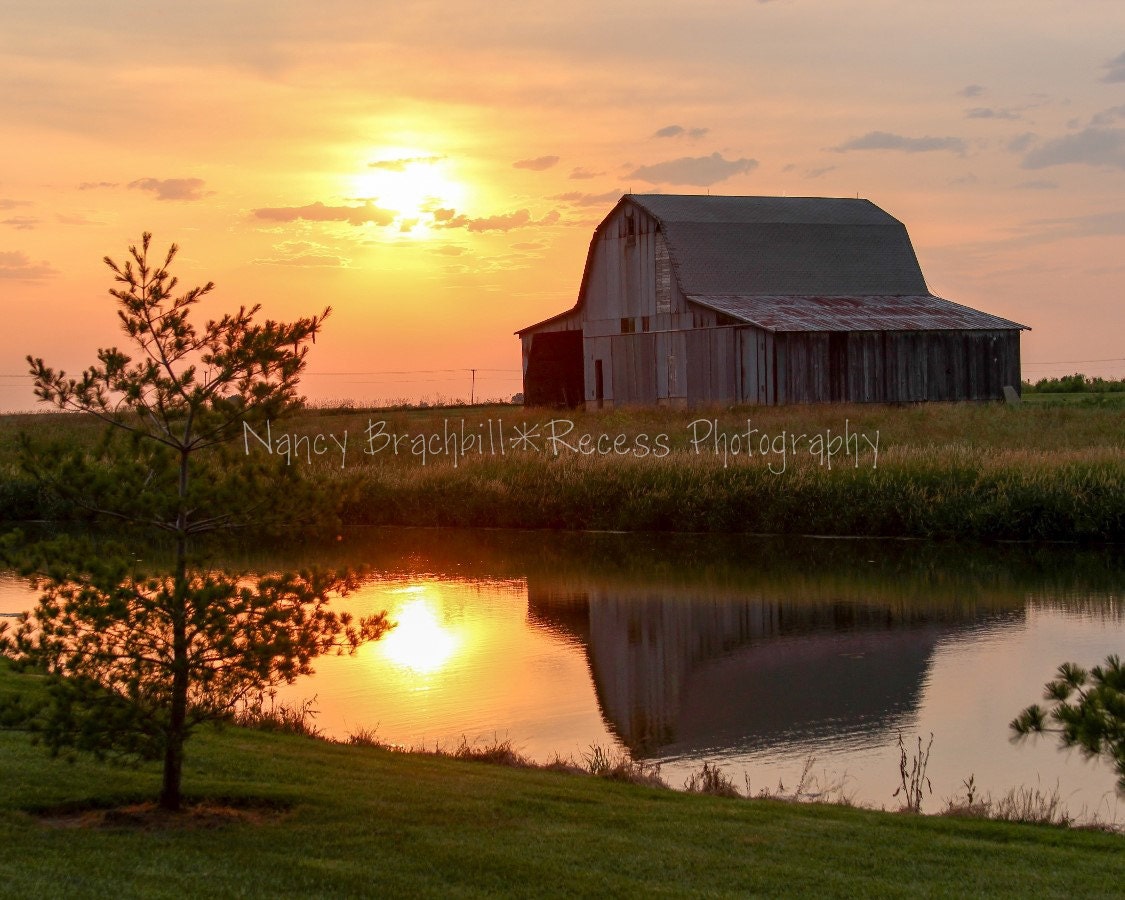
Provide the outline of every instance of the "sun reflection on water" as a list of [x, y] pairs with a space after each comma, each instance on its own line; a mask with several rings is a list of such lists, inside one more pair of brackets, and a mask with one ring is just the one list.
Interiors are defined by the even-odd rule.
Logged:
[[456, 651], [460, 643], [458, 635], [441, 621], [434, 600], [422, 586], [414, 586], [402, 592], [412, 597], [391, 613], [391, 619], [398, 624], [376, 645], [385, 657], [397, 666], [419, 674], [432, 674], [444, 667]]

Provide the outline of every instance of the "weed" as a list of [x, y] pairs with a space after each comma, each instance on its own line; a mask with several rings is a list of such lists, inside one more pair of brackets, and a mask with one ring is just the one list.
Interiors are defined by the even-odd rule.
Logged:
[[584, 765], [580, 770], [600, 778], [662, 788], [667, 786], [661, 777], [659, 765], [650, 765], [632, 759], [625, 752], [612, 752], [595, 743], [582, 756]]
[[275, 690], [261, 693], [236, 710], [232, 717], [232, 721], [235, 725], [262, 730], [304, 735], [309, 737], [323, 738], [322, 730], [313, 722], [318, 713], [315, 707], [317, 697], [293, 703], [277, 703]]
[[533, 768], [535, 764], [513, 747], [510, 739], [500, 740], [494, 736], [491, 742], [478, 741], [471, 743], [463, 735], [460, 743], [453, 751], [446, 753], [438, 752], [457, 759], [480, 762], [517, 768]]
[[900, 785], [891, 797], [903, 796], [902, 810], [920, 814], [925, 790], [932, 794], [932, 784], [926, 774], [934, 737], [932, 731], [928, 743], [923, 749], [923, 738], [919, 735], [917, 739], [917, 749], [912, 758], [908, 758], [906, 747], [901, 732], [897, 735], [900, 754]]
[[1007, 821], [1068, 826], [1073, 825], [1074, 819], [1064, 806], [1057, 783], [1049, 792], [1040, 786], [1013, 788], [991, 804], [990, 818]]
[[401, 749], [400, 745], [391, 745], [384, 742], [377, 737], [377, 729], [361, 727], [351, 732], [343, 742], [347, 745], [354, 746], [376, 747], [384, 749]]
[[775, 789], [763, 788], [754, 793], [748, 773], [744, 775], [745, 787], [745, 796], [787, 802], [804, 802], [821, 803], [853, 807], [857, 805], [853, 794], [849, 793], [847, 789], [848, 775], [830, 776], [825, 770], [820, 778], [812, 774], [812, 769], [817, 758], [810, 754], [806, 759], [796, 787], [791, 791], [787, 790], [781, 779]]
[[1097, 813], [1087, 814], [1085, 809], [1074, 815], [1065, 805], [1057, 783], [1050, 790], [1038, 785], [1034, 787], [1021, 786], [1012, 788], [997, 799], [989, 794], [979, 796], [974, 778], [971, 774], [962, 784], [964, 794], [949, 799], [940, 814], [944, 816], [962, 817], [1103, 831], [1109, 833], [1121, 833], [1123, 828], [1111, 814], [1110, 820], [1103, 820]]
[[702, 793], [717, 796], [738, 798], [742, 796], [732, 779], [722, 769], [705, 761], [702, 768], [699, 772], [691, 773], [685, 782], [684, 789], [690, 793]]

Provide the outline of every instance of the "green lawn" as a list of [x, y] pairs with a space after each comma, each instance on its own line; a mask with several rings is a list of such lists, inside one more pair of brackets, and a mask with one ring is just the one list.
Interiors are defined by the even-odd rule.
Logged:
[[[720, 896], [1112, 896], [1125, 884], [1125, 838], [1101, 833], [754, 800], [728, 800], [610, 782], [602, 779], [338, 745], [301, 737], [231, 728], [218, 733], [204, 731], [189, 743], [185, 787], [190, 795], [250, 799], [287, 808], [261, 821], [195, 829], [63, 828], [45, 825], [32, 813], [66, 803], [107, 805], [154, 797], [160, 776], [156, 768], [127, 769], [92, 762], [52, 760], [23, 733], [0, 732], [0, 894], [16, 897], [379, 896]], [[29, 684], [0, 666], [0, 694]]]

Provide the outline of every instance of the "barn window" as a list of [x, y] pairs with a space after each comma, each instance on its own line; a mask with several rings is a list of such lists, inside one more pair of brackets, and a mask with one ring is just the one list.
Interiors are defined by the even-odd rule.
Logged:
[[635, 219], [631, 210], [626, 211], [626, 227], [627, 245], [635, 245], [637, 232]]
[[629, 317], [623, 317], [620, 322], [621, 326], [621, 333], [624, 334], [635, 333], [635, 322], [633, 318]]
[[650, 331], [651, 325], [651, 320], [649, 316], [643, 316], [641, 322], [642, 320], [642, 331], [646, 333]]

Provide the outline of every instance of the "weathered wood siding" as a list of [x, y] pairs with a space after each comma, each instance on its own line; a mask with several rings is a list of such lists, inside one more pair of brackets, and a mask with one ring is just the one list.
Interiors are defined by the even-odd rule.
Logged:
[[591, 246], [588, 275], [582, 299], [586, 403], [597, 406], [595, 370], [600, 360], [603, 376], [603, 405], [686, 403], [687, 383], [685, 331], [694, 325], [672, 271], [669, 248], [654, 219], [635, 207], [623, 207], [603, 225]]
[[613, 335], [590, 343], [594, 357], [606, 359], [612, 385], [605, 400], [611, 400], [613, 405], [641, 404], [648, 405], [669, 404], [680, 405], [686, 402], [687, 377], [685, 343], [686, 332], [665, 332]]
[[1019, 335], [1017, 331], [918, 331], [914, 332], [863, 332], [845, 333], [801, 332], [776, 335], [777, 402], [894, 402], [992, 400], [1002, 399], [1004, 385], [1020, 386]]
[[738, 400], [743, 403], [767, 405], [777, 403], [776, 385], [773, 376], [774, 369], [775, 343], [774, 334], [752, 327], [744, 327], [736, 330], [739, 339], [740, 385]]

